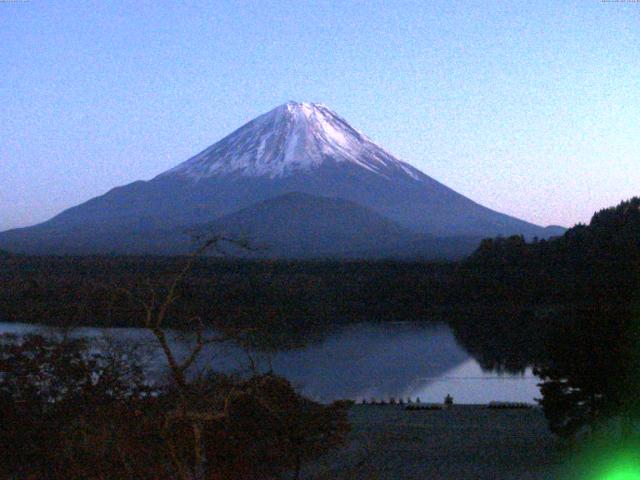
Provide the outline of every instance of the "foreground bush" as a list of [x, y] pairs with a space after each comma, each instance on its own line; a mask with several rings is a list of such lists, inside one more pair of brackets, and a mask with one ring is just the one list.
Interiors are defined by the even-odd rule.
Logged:
[[68, 339], [56, 340], [39, 336], [21, 337], [1, 336], [0, 347], [0, 474], [3, 478], [72, 479], [269, 479], [287, 473], [295, 477], [302, 464], [341, 444], [348, 430], [345, 405], [324, 406], [300, 397], [286, 380], [271, 374], [257, 375], [247, 379], [236, 379], [221, 375], [210, 375], [181, 386], [170, 384], [149, 386], [145, 382], [143, 368], [130, 354], [113, 349], [95, 349], [83, 340]]

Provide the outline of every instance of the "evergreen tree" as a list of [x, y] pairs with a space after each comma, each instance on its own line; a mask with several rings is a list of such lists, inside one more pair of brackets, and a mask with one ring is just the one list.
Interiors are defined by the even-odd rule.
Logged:
[[571, 319], [548, 346], [548, 359], [534, 371], [541, 379], [542, 406], [552, 431], [563, 436], [572, 435], [584, 427], [593, 428], [599, 423], [618, 416], [628, 428], [640, 414], [640, 339], [639, 317], [629, 310], [611, 306], [599, 306], [582, 310], [576, 318]]

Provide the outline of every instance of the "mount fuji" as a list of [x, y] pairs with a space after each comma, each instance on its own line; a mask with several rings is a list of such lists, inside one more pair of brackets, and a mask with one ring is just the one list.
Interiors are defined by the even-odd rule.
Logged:
[[39, 225], [0, 233], [0, 248], [23, 253], [90, 254], [94, 253], [159, 254], [187, 253], [192, 247], [189, 232], [201, 231], [246, 237], [267, 245], [260, 255], [283, 257], [378, 257], [392, 256], [451, 257], [470, 253], [482, 237], [517, 234], [543, 238], [563, 232], [560, 227], [544, 228], [486, 208], [461, 195], [387, 152], [323, 104], [288, 102], [256, 118], [190, 159], [148, 181], [139, 181], [113, 189], [103, 195], [71, 208]]

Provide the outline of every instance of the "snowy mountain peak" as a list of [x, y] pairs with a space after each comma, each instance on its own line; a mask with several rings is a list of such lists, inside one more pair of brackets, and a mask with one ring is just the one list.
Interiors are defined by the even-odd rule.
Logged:
[[349, 162], [384, 177], [400, 171], [416, 180], [425, 176], [416, 169], [394, 157], [349, 124], [326, 106], [318, 103], [298, 102], [290, 101], [256, 118], [200, 153], [161, 175], [186, 177], [196, 180], [209, 177], [228, 175], [282, 177], [298, 171], [310, 171], [327, 162], [341, 163]]

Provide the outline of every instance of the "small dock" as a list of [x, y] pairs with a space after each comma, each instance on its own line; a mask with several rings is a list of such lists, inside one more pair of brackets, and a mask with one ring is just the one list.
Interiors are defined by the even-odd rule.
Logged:
[[372, 398], [368, 400], [363, 399], [359, 404], [365, 406], [373, 406], [378, 407], [389, 406], [402, 407], [406, 410], [412, 411], [433, 410], [442, 410], [454, 408], [454, 406], [460, 406], [501, 410], [522, 410], [538, 408], [538, 405], [530, 403], [522, 402], [492, 401], [487, 404], [475, 404], [471, 405], [465, 404], [454, 404], [452, 400], [439, 403], [427, 403], [421, 402], [419, 398], [413, 399], [409, 398], [405, 399], [396, 399], [392, 397], [388, 399], [378, 399]]

